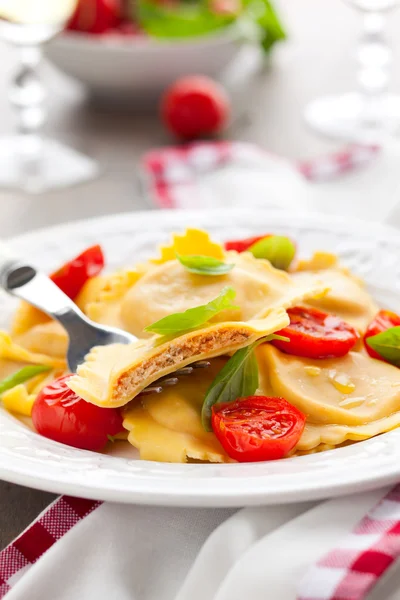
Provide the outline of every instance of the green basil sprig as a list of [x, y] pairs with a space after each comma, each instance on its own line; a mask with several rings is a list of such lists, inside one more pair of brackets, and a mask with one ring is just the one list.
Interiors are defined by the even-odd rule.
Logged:
[[195, 274], [213, 276], [224, 275], [231, 271], [235, 265], [231, 263], [226, 263], [213, 257], [200, 255], [177, 255], [177, 260], [190, 272]]
[[366, 338], [366, 343], [382, 357], [390, 363], [396, 366], [400, 366], [400, 326], [396, 326], [373, 336]]
[[272, 235], [264, 238], [253, 244], [249, 249], [249, 250], [255, 257], [269, 260], [276, 269], [287, 270], [294, 258], [296, 251], [296, 246], [290, 238], [284, 236]]
[[33, 365], [24, 367], [12, 375], [4, 379], [0, 383], [0, 394], [20, 384], [24, 383], [30, 379], [41, 373], [51, 370], [51, 367], [44, 365]]
[[263, 343], [268, 342], [274, 339], [289, 341], [286, 337], [273, 334], [255, 341], [250, 345], [235, 352], [218, 374], [207, 391], [203, 404], [201, 417], [203, 426], [206, 431], [212, 431], [211, 422], [212, 405], [233, 401], [239, 398], [253, 395], [259, 385], [258, 366], [254, 351], [257, 346]]
[[192, 308], [180, 313], [176, 313], [169, 315], [146, 327], [145, 331], [159, 334], [164, 336], [179, 335], [203, 325], [219, 313], [227, 309], [236, 309], [240, 308], [232, 303], [237, 293], [233, 288], [226, 286], [215, 299], [203, 305]]

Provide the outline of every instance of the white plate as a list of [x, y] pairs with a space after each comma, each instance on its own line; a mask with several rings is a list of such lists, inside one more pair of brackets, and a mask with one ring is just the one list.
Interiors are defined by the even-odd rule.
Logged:
[[[0, 408], [0, 477], [9, 481], [45, 490], [89, 498], [132, 503], [191, 506], [232, 506], [283, 503], [343, 494], [381, 486], [400, 479], [400, 429], [351, 446], [318, 454], [265, 463], [241, 464], [169, 464], [137, 460], [132, 451], [128, 457], [93, 453], [74, 449], [39, 436]], [[397, 308], [400, 289], [400, 233], [386, 226], [315, 215], [289, 215], [284, 213], [235, 211], [184, 212], [177, 211], [133, 213], [74, 223], [25, 235], [15, 240], [15, 249], [47, 272], [86, 246], [99, 241], [105, 247], [110, 268], [133, 263], [154, 254], [155, 245], [169, 239], [171, 232], [180, 230], [189, 225], [205, 228], [216, 238], [242, 237], [270, 231], [287, 233], [297, 240], [302, 254], [307, 255], [314, 249], [321, 248], [337, 252], [348, 266], [368, 281], [379, 301], [390, 308]], [[15, 305], [13, 301], [2, 295], [0, 299], [0, 312], [4, 327]], [[119, 443], [114, 451], [130, 449], [127, 444]]]

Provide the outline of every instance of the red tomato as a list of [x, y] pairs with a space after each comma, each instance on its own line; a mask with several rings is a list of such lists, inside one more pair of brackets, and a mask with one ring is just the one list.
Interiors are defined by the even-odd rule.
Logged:
[[74, 299], [78, 294], [87, 280], [99, 274], [103, 268], [105, 263], [102, 249], [98, 244], [87, 249], [75, 258], [62, 266], [62, 267], [50, 276], [52, 280], [69, 298]]
[[106, 444], [108, 440], [108, 435], [113, 436], [122, 431], [122, 417], [117, 409], [102, 408], [89, 403], [78, 396], [67, 386], [67, 382], [71, 375], [65, 375], [46, 386], [40, 391], [33, 405], [32, 416], [33, 423], [39, 434], [56, 441], [78, 448], [90, 450], [101, 450]]
[[391, 311], [385, 310], [380, 310], [372, 321], [368, 326], [364, 336], [364, 344], [367, 351], [370, 356], [386, 362], [385, 359], [369, 346], [366, 340], [368, 338], [378, 334], [390, 328], [400, 325], [400, 316], [395, 313]]
[[247, 250], [257, 242], [263, 239], [270, 237], [273, 234], [263, 234], [265, 235], [251, 237], [243, 239], [236, 240], [232, 240], [225, 242], [224, 246], [226, 251], [233, 250], [239, 252], [243, 252]]
[[230, 457], [240, 462], [250, 462], [272, 460], [283, 458], [294, 448], [301, 436], [305, 425], [305, 416], [295, 407], [282, 398], [277, 398], [261, 396], [251, 396], [246, 398], [240, 398], [232, 403], [215, 404], [212, 408], [212, 427], [214, 432], [224, 449]]
[[68, 30], [78, 31], [95, 34], [101, 34], [117, 26], [120, 22], [122, 13], [121, 0], [79, 0], [75, 11], [67, 25]]
[[219, 132], [227, 122], [230, 111], [230, 102], [224, 90], [218, 83], [207, 77], [198, 75], [181, 78], [168, 88], [161, 101], [161, 117], [166, 127], [179, 138], [192, 139]]
[[344, 356], [351, 350], [356, 343], [359, 336], [354, 328], [339, 318], [314, 308], [294, 307], [287, 310], [291, 323], [277, 334], [288, 337], [290, 341], [273, 340], [271, 343], [288, 354], [312, 358], [327, 358]]

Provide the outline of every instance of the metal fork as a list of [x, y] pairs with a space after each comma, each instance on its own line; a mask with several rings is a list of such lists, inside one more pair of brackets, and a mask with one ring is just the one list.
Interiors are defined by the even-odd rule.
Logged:
[[[44, 312], [63, 325], [69, 336], [67, 359], [69, 369], [72, 373], [76, 372], [78, 365], [84, 362], [85, 357], [93, 347], [107, 345], [115, 343], [129, 344], [138, 340], [135, 336], [116, 328], [100, 325], [88, 319], [75, 303], [54, 284], [51, 279], [31, 266], [14, 257], [8, 247], [0, 243], [0, 285], [6, 292], [27, 302]], [[191, 374], [195, 369], [208, 367], [210, 363], [206, 361], [199, 361], [174, 372], [173, 376], [168, 376], [159, 380], [144, 390], [141, 394], [162, 392], [163, 386], [170, 386], [178, 383], [178, 377]]]

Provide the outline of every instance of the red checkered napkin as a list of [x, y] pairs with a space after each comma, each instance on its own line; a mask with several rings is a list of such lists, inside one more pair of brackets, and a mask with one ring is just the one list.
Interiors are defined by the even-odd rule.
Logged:
[[162, 208], [188, 208], [182, 205], [182, 189], [193, 191], [198, 178], [205, 174], [227, 165], [250, 166], [256, 164], [263, 168], [263, 162], [269, 158], [271, 163], [291, 166], [305, 180], [316, 182], [325, 181], [338, 177], [342, 174], [367, 164], [374, 159], [380, 149], [376, 146], [352, 146], [344, 150], [329, 155], [306, 161], [297, 161], [292, 164], [288, 161], [273, 155], [250, 143], [225, 141], [218, 142], [200, 142], [182, 146], [168, 147], [152, 150], [143, 157], [142, 167], [146, 177], [146, 186], [154, 203]]
[[340, 545], [330, 551], [311, 567], [299, 586], [297, 600], [363, 600], [400, 555], [400, 484], [393, 489], [375, 506], [368, 513], [355, 527], [347, 537], [343, 538]]
[[0, 600], [4, 597], [35, 562], [52, 546], [59, 540], [75, 525], [89, 514], [96, 508], [101, 505], [101, 502], [66, 496], [62, 496], [55, 501], [17, 538], [0, 553]]

